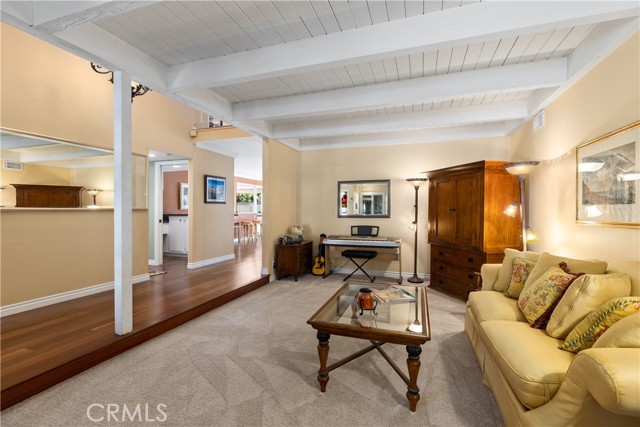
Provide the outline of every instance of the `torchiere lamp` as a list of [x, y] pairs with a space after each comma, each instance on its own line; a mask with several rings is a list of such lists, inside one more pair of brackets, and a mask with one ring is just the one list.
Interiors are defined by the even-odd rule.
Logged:
[[531, 173], [534, 168], [541, 162], [537, 161], [526, 161], [524, 162], [516, 162], [502, 165], [502, 167], [506, 169], [509, 174], [517, 176], [519, 180], [520, 190], [520, 206], [519, 206], [521, 222], [521, 235], [523, 248], [523, 252], [527, 250], [527, 232], [525, 214], [525, 188], [524, 181], [526, 176]]
[[96, 208], [100, 207], [97, 205], [96, 199], [98, 192], [100, 192], [103, 190], [99, 189], [85, 189], [86, 192], [93, 197], [93, 204], [86, 207], [91, 208]]
[[414, 204], [415, 217], [413, 223], [415, 228], [414, 247], [414, 273], [412, 277], [408, 278], [408, 281], [412, 283], [422, 283], [425, 281], [417, 275], [417, 269], [418, 231], [418, 193], [419, 189], [427, 180], [427, 178], [407, 178], [406, 180], [409, 184], [413, 186], [415, 190], [415, 206]]

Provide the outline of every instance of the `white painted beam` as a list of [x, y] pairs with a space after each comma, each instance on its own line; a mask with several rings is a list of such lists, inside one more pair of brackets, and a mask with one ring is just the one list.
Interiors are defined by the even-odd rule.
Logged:
[[377, 133], [453, 126], [510, 120], [522, 120], [528, 116], [527, 105], [525, 101], [510, 102], [423, 111], [382, 116], [307, 122], [292, 124], [284, 124], [272, 123], [272, 138], [276, 139], [291, 138], [313, 138], [370, 133]]
[[378, 24], [302, 40], [174, 66], [170, 70], [170, 89], [178, 91], [190, 88], [217, 87], [273, 77], [410, 54], [499, 39], [519, 35], [638, 16], [638, 6], [636, 1], [556, 1], [552, 2], [528, 1], [479, 2], [480, 3]]
[[495, 138], [507, 136], [507, 130], [513, 126], [512, 122], [501, 123], [433, 129], [359, 135], [325, 138], [312, 138], [301, 140], [298, 150], [303, 151], [354, 147], [363, 147], [389, 145], [452, 141], [481, 138]]
[[152, 88], [166, 88], [167, 67], [144, 52], [126, 43], [121, 39], [92, 23], [87, 23], [55, 34], [55, 38], [75, 47], [75, 53], [112, 70], [126, 70], [131, 76], [134, 81], [141, 83]]
[[250, 101], [234, 104], [233, 121], [262, 120], [270, 120], [367, 109], [390, 105], [407, 105], [415, 103], [436, 101], [445, 98], [459, 97], [494, 91], [528, 90], [562, 85], [566, 80], [567, 66], [565, 57], [550, 60], [485, 69], [467, 71], [451, 74], [433, 76], [373, 85], [255, 101]]
[[158, 0], [150, 1], [123, 1], [101, 0], [99, 1], [41, 1], [33, 2], [33, 18], [32, 25], [39, 30], [51, 33], [68, 29], [80, 25], [100, 19], [121, 14], [156, 2]]
[[221, 96], [209, 90], [189, 90], [174, 94], [173, 97], [198, 110], [213, 115], [218, 119], [222, 120], [225, 122], [231, 122], [232, 116], [232, 106], [230, 102]]
[[114, 308], [115, 334], [124, 335], [132, 331], [133, 318], [132, 303], [132, 182], [131, 178], [132, 152], [131, 79], [129, 75], [121, 71], [114, 71], [114, 217]]

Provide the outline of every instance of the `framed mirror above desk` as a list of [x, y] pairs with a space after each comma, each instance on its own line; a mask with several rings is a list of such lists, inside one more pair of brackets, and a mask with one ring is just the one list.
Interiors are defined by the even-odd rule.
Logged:
[[338, 218], [390, 218], [390, 180], [361, 180], [359, 181], [338, 181], [338, 195], [337, 212]]

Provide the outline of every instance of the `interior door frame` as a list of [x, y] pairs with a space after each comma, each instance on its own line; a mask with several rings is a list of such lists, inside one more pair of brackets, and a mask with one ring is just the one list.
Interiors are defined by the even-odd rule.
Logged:
[[176, 165], [187, 165], [187, 171], [189, 167], [189, 160], [186, 159], [182, 160], [171, 160], [154, 162], [154, 188], [151, 190], [154, 195], [154, 218], [150, 218], [150, 221], [153, 221], [154, 239], [153, 258], [148, 259], [150, 265], [158, 266], [163, 264], [163, 235], [162, 231], [163, 221], [163, 191], [164, 185], [163, 176], [164, 167]]

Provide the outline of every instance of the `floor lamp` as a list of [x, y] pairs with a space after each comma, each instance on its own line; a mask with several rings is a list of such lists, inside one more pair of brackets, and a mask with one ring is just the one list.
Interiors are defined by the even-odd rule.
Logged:
[[516, 162], [502, 165], [509, 174], [517, 176], [519, 180], [520, 190], [520, 203], [521, 233], [523, 251], [527, 251], [527, 232], [525, 216], [526, 209], [525, 208], [525, 187], [524, 183], [525, 177], [541, 162], [537, 161], [527, 161], [523, 162]]
[[419, 189], [427, 180], [427, 178], [407, 178], [406, 180], [409, 184], [413, 186], [415, 190], [415, 206], [414, 204], [415, 217], [413, 223], [415, 228], [414, 247], [414, 272], [413, 276], [408, 279], [409, 282], [414, 283], [423, 283], [423, 279], [419, 278], [417, 274], [417, 262], [418, 238], [417, 240], [418, 232], [418, 193]]

